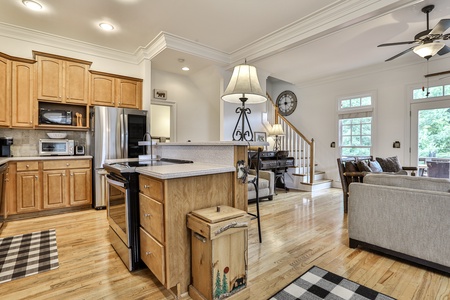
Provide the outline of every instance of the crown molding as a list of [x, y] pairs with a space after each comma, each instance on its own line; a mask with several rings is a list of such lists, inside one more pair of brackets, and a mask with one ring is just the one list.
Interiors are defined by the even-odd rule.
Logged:
[[232, 64], [245, 59], [254, 63], [255, 62], [270, 56], [296, 47], [300, 45], [348, 27], [388, 13], [403, 7], [415, 4], [424, 0], [339, 0], [297, 21], [274, 32], [231, 53], [231, 60]]

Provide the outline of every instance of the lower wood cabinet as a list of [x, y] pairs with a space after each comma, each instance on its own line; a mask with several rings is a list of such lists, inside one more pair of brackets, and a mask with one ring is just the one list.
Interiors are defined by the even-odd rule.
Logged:
[[72, 160], [51, 160], [10, 162], [8, 176], [10, 191], [7, 196], [7, 208], [9, 214], [17, 214], [33, 212], [84, 205], [88, 205], [92, 203], [92, 172], [90, 159], [74, 159]]

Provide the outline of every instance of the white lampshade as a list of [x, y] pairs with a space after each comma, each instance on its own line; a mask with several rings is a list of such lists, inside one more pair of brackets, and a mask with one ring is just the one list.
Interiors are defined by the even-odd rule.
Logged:
[[247, 98], [247, 101], [245, 103], [249, 104], [264, 103], [267, 99], [263, 92], [258, 79], [257, 74], [256, 68], [252, 66], [244, 64], [245, 65], [239, 65], [235, 67], [231, 78], [227, 88], [222, 96], [222, 100], [232, 103], [241, 103], [240, 98]]
[[281, 124], [274, 124], [272, 127], [272, 129], [270, 133], [273, 136], [280, 136], [284, 135], [284, 132]]
[[413, 51], [418, 55], [424, 58], [428, 59], [430, 58], [439, 52], [445, 45], [444, 43], [438, 42], [431, 42], [433, 43], [428, 43], [420, 45], [414, 48]]

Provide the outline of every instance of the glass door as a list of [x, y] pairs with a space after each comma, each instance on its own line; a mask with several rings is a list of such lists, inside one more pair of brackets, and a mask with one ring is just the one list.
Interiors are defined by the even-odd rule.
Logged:
[[415, 163], [419, 169], [419, 176], [424, 176], [442, 178], [450, 178], [450, 100], [444, 100], [442, 101], [430, 101], [411, 104], [411, 161]]

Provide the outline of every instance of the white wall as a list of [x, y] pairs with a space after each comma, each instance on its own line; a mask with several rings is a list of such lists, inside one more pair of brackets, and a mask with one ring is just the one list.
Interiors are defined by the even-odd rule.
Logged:
[[152, 70], [152, 89], [161, 89], [167, 91], [167, 100], [177, 103], [177, 123], [176, 134], [178, 142], [184, 142], [189, 140], [193, 142], [206, 141], [218, 141], [220, 137], [219, 129], [220, 125], [219, 121], [220, 117], [219, 86], [220, 79], [218, 73], [213, 69], [206, 69], [193, 75], [190, 77], [157, 70]]

